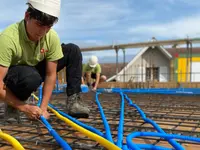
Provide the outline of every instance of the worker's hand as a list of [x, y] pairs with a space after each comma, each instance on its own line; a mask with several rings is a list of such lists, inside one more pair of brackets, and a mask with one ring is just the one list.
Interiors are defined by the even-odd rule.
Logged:
[[94, 87], [93, 86], [92, 91], [96, 91], [97, 89], [98, 88]]
[[48, 111], [46, 110], [44, 111], [42, 111], [43, 118], [44, 117], [47, 119], [51, 118], [50, 117], [50, 115]]
[[30, 105], [26, 104], [25, 106], [24, 113], [31, 119], [40, 119], [38, 118], [42, 115], [42, 111], [38, 106]]

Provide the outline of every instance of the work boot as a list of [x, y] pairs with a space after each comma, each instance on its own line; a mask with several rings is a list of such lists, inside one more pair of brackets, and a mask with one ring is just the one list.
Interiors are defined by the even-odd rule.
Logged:
[[20, 118], [20, 114], [19, 110], [18, 110], [7, 104], [5, 104], [4, 113], [4, 121], [12, 122], [16, 122], [20, 123], [21, 122]]
[[66, 105], [67, 113], [71, 116], [77, 118], [88, 118], [89, 116], [90, 111], [88, 107], [87, 107], [82, 100], [82, 98], [81, 98], [79, 93], [76, 93], [72, 95], [67, 98]]

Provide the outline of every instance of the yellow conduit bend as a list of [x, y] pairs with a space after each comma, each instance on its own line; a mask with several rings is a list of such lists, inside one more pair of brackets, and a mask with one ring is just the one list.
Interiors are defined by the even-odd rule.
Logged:
[[3, 133], [0, 129], [0, 138], [4, 139], [5, 140], [11, 144], [14, 148], [16, 150], [25, 150], [21, 144], [13, 137], [5, 133]]
[[[98, 135], [88, 130], [87, 130], [84, 128], [76, 124], [70, 120], [66, 118], [61, 115], [56, 111], [50, 107], [48, 105], [48, 109], [54, 113], [58, 118], [62, 120], [74, 129], [82, 133], [87, 136], [91, 139], [95, 141], [96, 141], [109, 150], [121, 150], [120, 148], [109, 141]], [[39, 99], [36, 95], [32, 94], [33, 97], [37, 100]]]

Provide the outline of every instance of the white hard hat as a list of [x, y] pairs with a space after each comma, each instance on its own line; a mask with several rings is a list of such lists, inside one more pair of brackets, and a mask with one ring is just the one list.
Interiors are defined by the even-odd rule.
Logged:
[[88, 63], [90, 67], [96, 67], [96, 66], [98, 63], [98, 58], [95, 56], [91, 56]]
[[59, 17], [60, 13], [60, 10], [61, 0], [28, 0], [28, 2], [27, 3], [32, 5], [32, 7], [40, 11], [55, 17]]

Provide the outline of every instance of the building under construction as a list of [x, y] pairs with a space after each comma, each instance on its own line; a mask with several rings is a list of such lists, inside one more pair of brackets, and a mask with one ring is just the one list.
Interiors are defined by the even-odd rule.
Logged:
[[[21, 113], [19, 120], [6, 120], [3, 114], [3, 106], [1, 110], [2, 115], [0, 136], [3, 138], [0, 141], [0, 149], [5, 150], [14, 149], [17, 144], [5, 135], [9, 135], [16, 139], [23, 148], [29, 150], [35, 150], [42, 149], [46, 150], [69, 149], [77, 150], [96, 149], [108, 149], [113, 150], [117, 149], [132, 150], [148, 149], [171, 150], [200, 150], [200, 128], [199, 124], [200, 120], [200, 92], [199, 88], [200, 84], [198, 72], [199, 63], [198, 52], [191, 45], [200, 41], [199, 39], [180, 39], [182, 40], [156, 41], [147, 42], [86, 48], [82, 48], [82, 51], [92, 51], [114, 49], [118, 57], [118, 51], [122, 49], [126, 58], [125, 48], [130, 48], [141, 47], [141, 51], [127, 64], [120, 70], [116, 70], [107, 82], [99, 84], [99, 89], [95, 92], [87, 91], [83, 91], [82, 95], [91, 111], [89, 119], [75, 119], [65, 114], [65, 103], [66, 95], [64, 91], [66, 81], [64, 77], [65, 69], [58, 74], [58, 83], [50, 101], [49, 110], [52, 114], [50, 120], [43, 120], [31, 121]], [[37, 104], [37, 98], [34, 94], [27, 102]], [[175, 46], [180, 44], [185, 44], [184, 52]], [[165, 45], [173, 45], [175, 48], [164, 48]], [[116, 57], [116, 68], [118, 68], [118, 60]], [[39, 91], [35, 94], [39, 97]]]

